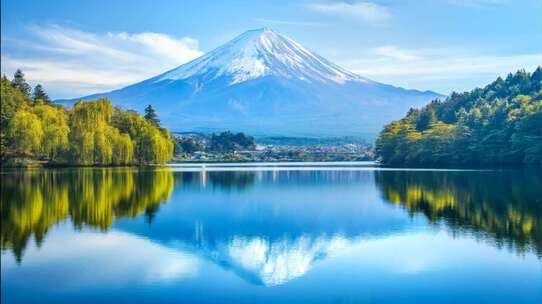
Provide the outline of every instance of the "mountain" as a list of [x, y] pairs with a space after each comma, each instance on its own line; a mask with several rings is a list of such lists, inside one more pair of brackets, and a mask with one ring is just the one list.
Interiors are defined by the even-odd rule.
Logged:
[[409, 90], [376, 82], [348, 71], [312, 52], [293, 40], [267, 28], [246, 32], [225, 44], [192, 61], [157, 76], [117, 90], [58, 102], [70, 104], [80, 99], [110, 98], [116, 106], [142, 111], [148, 104], [153, 105], [165, 126], [174, 131], [215, 131], [226, 130], [243, 131], [257, 135], [322, 136], [375, 135], [386, 122], [402, 117], [410, 107], [420, 106], [441, 95], [428, 91]]

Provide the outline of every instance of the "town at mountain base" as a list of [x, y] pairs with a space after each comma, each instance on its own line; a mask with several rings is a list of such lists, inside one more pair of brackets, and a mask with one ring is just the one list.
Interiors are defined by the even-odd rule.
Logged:
[[522, 70], [508, 76], [504, 79], [500, 78], [483, 88], [477, 88], [469, 92], [461, 93], [453, 93], [443, 101], [436, 100], [421, 109], [411, 109], [404, 118], [386, 125], [376, 141], [376, 154], [384, 163], [393, 164], [542, 164], [542, 68], [538, 67], [532, 74]]

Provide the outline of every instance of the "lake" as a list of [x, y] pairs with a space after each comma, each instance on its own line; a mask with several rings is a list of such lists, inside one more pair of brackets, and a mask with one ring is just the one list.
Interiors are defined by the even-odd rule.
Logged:
[[105, 168], [10, 170], [1, 174], [1, 303], [377, 303], [542, 303], [542, 173], [535, 169], [447, 170], [379, 168], [371, 163], [331, 163], [327, 164], [184, 165], [153, 169]]

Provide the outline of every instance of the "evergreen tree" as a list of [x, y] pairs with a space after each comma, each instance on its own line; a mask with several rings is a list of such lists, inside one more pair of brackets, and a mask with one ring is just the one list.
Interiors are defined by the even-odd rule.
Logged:
[[147, 121], [151, 122], [154, 126], [159, 127], [160, 125], [160, 121], [154, 109], [151, 105], [148, 105], [145, 109], [145, 113], [144, 117]]
[[14, 77], [11, 83], [13, 87], [20, 90], [25, 96], [30, 97], [31, 88], [29, 84], [26, 81], [24, 77], [24, 73], [19, 69], [18, 68], [14, 75]]
[[34, 104], [39, 100], [41, 100], [46, 103], [51, 103], [51, 101], [49, 97], [45, 92], [42, 87], [41, 84], [37, 84], [34, 89], [33, 91], [32, 100], [34, 103]]
[[431, 107], [425, 109], [420, 113], [418, 121], [416, 125], [416, 129], [419, 131], [423, 131], [427, 130], [430, 126], [436, 123], [437, 121], [435, 110]]
[[451, 163], [488, 164], [516, 164], [521, 163], [542, 164], [542, 92], [541, 88], [542, 70], [539, 66], [534, 73], [530, 74], [522, 70], [508, 75], [505, 79], [499, 78], [485, 87], [462, 93], [453, 93], [443, 102], [435, 101], [418, 111], [409, 111], [407, 116], [386, 126], [376, 141], [376, 154], [384, 163], [445, 164]]

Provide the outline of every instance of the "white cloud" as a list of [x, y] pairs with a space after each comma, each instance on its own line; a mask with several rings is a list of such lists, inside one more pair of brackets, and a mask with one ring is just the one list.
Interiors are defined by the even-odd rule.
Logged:
[[[29, 82], [43, 84], [52, 96], [56, 98], [75, 97], [117, 88], [150, 77], [200, 56], [202, 52], [198, 49], [198, 41], [189, 37], [176, 38], [166, 34], [149, 32], [135, 33], [92, 33], [72, 28], [53, 25], [41, 27], [33, 26], [27, 28], [36, 39], [15, 42], [10, 45], [14, 48], [3, 52], [1, 60], [3, 73], [10, 75], [18, 68], [24, 71]], [[5, 39], [4, 44], [15, 41]], [[23, 51], [18, 53], [18, 48]]]
[[434, 90], [447, 95], [452, 90], [460, 91], [473, 89], [473, 84], [483, 86], [492, 81], [498, 76], [505, 76], [522, 68], [532, 72], [537, 66], [542, 65], [542, 53], [537, 53], [505, 56], [491, 55], [484, 55], [464, 53], [458, 50], [434, 49], [403, 49], [392, 46], [383, 46], [371, 50], [363, 54], [356, 56], [356, 59], [342, 61], [340, 65], [361, 75], [379, 81], [410, 88]]
[[110, 37], [125, 41], [132, 42], [140, 44], [152, 53], [171, 59], [171, 61], [177, 61], [177, 63], [181, 63], [197, 57], [202, 54], [198, 49], [198, 41], [190, 37], [186, 37], [179, 39], [175, 39], [166, 34], [149, 32], [134, 34], [129, 34], [125, 32], [119, 33], [108, 33], [107, 35]]
[[[136, 284], [152, 284], [183, 280], [198, 276], [201, 266], [201, 260], [188, 252], [173, 248], [121, 231], [111, 230], [106, 234], [94, 232], [87, 229], [75, 234], [54, 226], [55, 233], [51, 233], [41, 248], [31, 244], [25, 251], [22, 263], [22, 267], [28, 267], [37, 271], [33, 279], [42, 286], [53, 286], [58, 290], [72, 290], [79, 287], [92, 285], [99, 282], [105, 286], [132, 286]], [[2, 255], [1, 263], [2, 271], [11, 272], [21, 267], [15, 260], [14, 255]], [[58, 263], [62, 263], [64, 275], [71, 278], [70, 280], [52, 280], [48, 274], [55, 270]], [[99, 271], [82, 271], [82, 269], [94, 270], [99, 268]]]
[[379, 4], [366, 1], [354, 3], [339, 2], [333, 3], [321, 3], [309, 4], [307, 8], [323, 13], [332, 14], [355, 17], [356, 18], [366, 22], [378, 24], [387, 21], [391, 16], [388, 8]]

